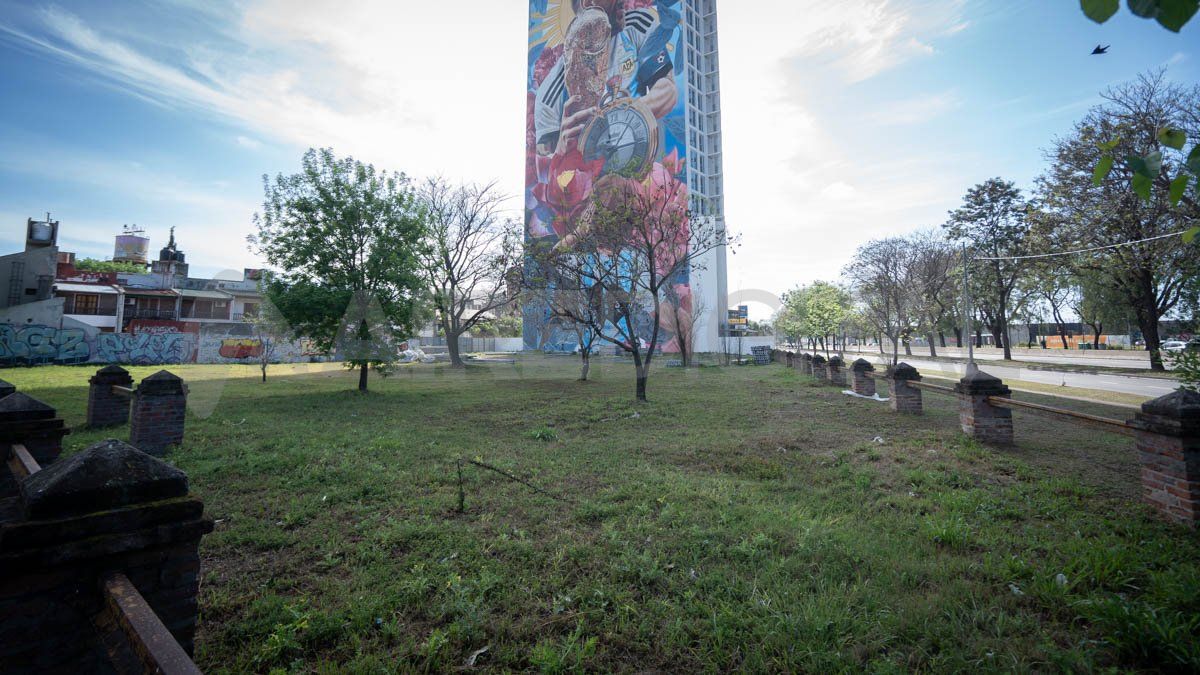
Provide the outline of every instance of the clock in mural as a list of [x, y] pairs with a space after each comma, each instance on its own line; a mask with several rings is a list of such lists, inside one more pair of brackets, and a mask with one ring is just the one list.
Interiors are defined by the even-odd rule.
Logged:
[[580, 140], [580, 149], [585, 160], [589, 162], [603, 160], [601, 175], [617, 174], [640, 179], [648, 173], [657, 154], [659, 139], [657, 124], [653, 116], [628, 97], [620, 96], [603, 106], [584, 132]]

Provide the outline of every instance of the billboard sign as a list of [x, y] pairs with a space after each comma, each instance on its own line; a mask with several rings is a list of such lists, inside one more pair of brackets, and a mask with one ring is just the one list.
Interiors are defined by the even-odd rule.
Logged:
[[[529, 0], [527, 85], [525, 225], [526, 240], [569, 251], [578, 237], [589, 232], [594, 205], [593, 190], [615, 188], [668, 194], [686, 209], [686, 86], [680, 0]], [[575, 339], [573, 330], [552, 316], [548, 302], [531, 301], [524, 308], [524, 346], [528, 350]], [[691, 312], [690, 270], [682, 270], [673, 280], [669, 299], [679, 311]], [[671, 334], [663, 342], [663, 351], [679, 351]]]

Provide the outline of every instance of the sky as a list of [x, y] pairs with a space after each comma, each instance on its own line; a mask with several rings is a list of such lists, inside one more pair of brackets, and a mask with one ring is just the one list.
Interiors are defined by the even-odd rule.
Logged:
[[[518, 217], [523, 193], [527, 1], [523, 0], [134, 0], [97, 3], [0, 0], [0, 252], [22, 248], [25, 218], [50, 216], [60, 221], [60, 246], [82, 257], [112, 257], [112, 239], [125, 223], [144, 227], [156, 252], [173, 226], [195, 277], [262, 265], [245, 243], [262, 200], [262, 175], [295, 172], [306, 147], [326, 147], [410, 176], [498, 182]], [[833, 280], [857, 247], [870, 239], [939, 226], [971, 185], [997, 175], [1028, 188], [1045, 165], [1043, 150], [1100, 99], [1102, 89], [1164, 66], [1169, 79], [1194, 84], [1200, 74], [1200, 18], [1177, 35], [1123, 10], [1102, 27], [1084, 18], [1075, 0], [718, 0], [727, 225], [743, 242], [729, 261], [729, 289], [780, 292], [818, 279]], [[1098, 42], [1112, 46], [1104, 56], [1089, 55]], [[768, 307], [752, 307], [752, 317], [767, 318]]]

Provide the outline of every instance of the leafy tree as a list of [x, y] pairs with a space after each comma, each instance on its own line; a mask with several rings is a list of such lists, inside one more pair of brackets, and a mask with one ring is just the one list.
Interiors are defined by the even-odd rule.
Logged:
[[501, 221], [500, 212], [506, 198], [491, 184], [453, 186], [440, 178], [428, 179], [421, 192], [428, 214], [425, 239], [420, 258], [436, 319], [445, 336], [452, 367], [464, 367], [459, 350], [459, 338], [491, 313], [509, 304], [507, 275], [516, 263], [520, 252], [519, 228], [513, 221]]
[[828, 338], [836, 338], [851, 310], [851, 298], [849, 292], [829, 282], [817, 281], [803, 289], [804, 301], [804, 310], [802, 327], [803, 333], [816, 339], [828, 356], [829, 349]]
[[945, 347], [943, 328], [948, 320], [953, 322], [957, 306], [957, 278], [956, 269], [961, 269], [961, 256], [935, 231], [921, 231], [908, 237], [913, 259], [911, 264], [913, 284], [910, 288], [910, 303], [913, 317], [926, 337], [931, 356], [937, 357], [934, 332], [938, 332]]
[[[1129, 157], [1157, 154], [1162, 172], [1172, 173], [1186, 158], [1161, 146], [1158, 130], [1168, 127], [1185, 129], [1189, 135], [1200, 138], [1200, 87], [1182, 87], [1168, 83], [1160, 70], [1108, 89], [1102, 95], [1106, 102], [1090, 111], [1067, 136], [1057, 139], [1048, 154], [1051, 164], [1037, 182], [1037, 197], [1045, 216], [1038, 225], [1044, 230], [1043, 237], [1061, 251], [1086, 250], [1078, 254], [1056, 259], [1113, 290], [1133, 313], [1146, 341], [1153, 369], [1163, 370], [1158, 323], [1188, 299], [1200, 273], [1200, 249], [1172, 235], [1188, 228], [1199, 214], [1191, 204], [1173, 199], [1169, 182], [1150, 181], [1148, 202], [1133, 184], [1137, 163], [1119, 162], [1097, 182], [1094, 167], [1106, 151]], [[1116, 144], [1098, 142], [1107, 138], [1118, 138]]]
[[91, 258], [84, 258], [75, 261], [74, 266], [76, 270], [87, 272], [144, 274], [147, 266], [129, 262], [105, 261]]
[[303, 157], [301, 173], [263, 178], [265, 195], [262, 213], [254, 215], [257, 232], [249, 238], [251, 244], [277, 271], [267, 284], [267, 297], [299, 334], [312, 338], [321, 349], [341, 351], [349, 367], [359, 369], [359, 391], [367, 391], [369, 366], [382, 370], [395, 361], [399, 331], [411, 332], [420, 311], [419, 298], [424, 291], [418, 253], [425, 230], [425, 212], [404, 174], [386, 172], [348, 157], [338, 159], [330, 149], [308, 150]]
[[970, 248], [970, 274], [973, 302], [990, 328], [998, 346], [1002, 346], [1005, 360], [1012, 360], [1008, 334], [1009, 319], [1015, 307], [1014, 292], [1028, 263], [1016, 258], [1027, 254], [1027, 205], [1015, 183], [993, 178], [971, 188], [964, 197], [963, 205], [950, 213], [949, 219], [944, 225], [952, 240], [966, 242]]

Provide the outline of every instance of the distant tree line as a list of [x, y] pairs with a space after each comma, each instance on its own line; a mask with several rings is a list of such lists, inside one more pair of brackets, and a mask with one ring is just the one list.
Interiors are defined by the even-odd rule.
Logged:
[[[1200, 240], [1188, 236], [1200, 218], [1196, 199], [1179, 191], [1180, 180], [1153, 180], [1147, 185], [1138, 180], [1138, 157], [1155, 157], [1158, 176], [1186, 175], [1200, 158], [1198, 151], [1185, 152], [1183, 138], [1200, 139], [1200, 87], [1171, 84], [1160, 69], [1103, 91], [1103, 100], [1046, 150], [1047, 166], [1028, 195], [1003, 178], [993, 178], [971, 187], [941, 225], [908, 235], [869, 241], [858, 248], [838, 284], [819, 282], [789, 292], [775, 323], [777, 332], [796, 341], [809, 340], [821, 347], [854, 337], [871, 336], [888, 345], [895, 363], [901, 350], [911, 355], [911, 340], [923, 337], [932, 356], [952, 333], [959, 345], [988, 331], [1007, 359], [1011, 358], [1010, 324], [1050, 322], [1057, 326], [1062, 347], [1068, 344], [1065, 327], [1071, 314], [1088, 327], [1095, 345], [1104, 333], [1136, 327], [1144, 339], [1154, 370], [1164, 369], [1159, 326], [1164, 319], [1176, 317], [1195, 322], [1200, 311]], [[1097, 169], [1106, 154], [1130, 159]], [[1165, 138], [1164, 129], [1180, 136]], [[963, 314], [969, 296], [970, 315]]]

